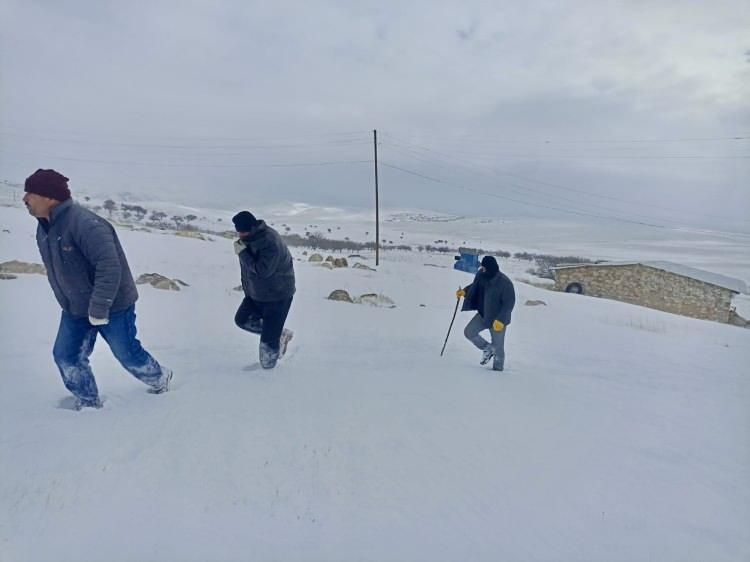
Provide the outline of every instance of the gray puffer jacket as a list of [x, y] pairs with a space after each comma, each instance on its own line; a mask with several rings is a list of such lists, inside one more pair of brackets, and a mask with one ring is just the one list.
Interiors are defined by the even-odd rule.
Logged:
[[70, 199], [51, 209], [50, 220], [40, 219], [37, 229], [37, 242], [42, 259], [47, 271], [48, 280], [61, 307], [75, 317], [109, 318], [109, 313], [124, 310], [136, 302], [138, 295], [128, 264], [116, 233], [111, 224], [91, 211], [75, 203]]
[[259, 225], [252, 229], [252, 233], [243, 240], [246, 247], [239, 255], [242, 285], [245, 295], [258, 302], [267, 302], [287, 299], [292, 297], [296, 290], [292, 256], [280, 235], [263, 221], [259, 221]]
[[[507, 326], [511, 323], [511, 314], [515, 304], [515, 293], [512, 281], [501, 272], [499, 272], [488, 280], [483, 279], [480, 273], [476, 275], [474, 282], [465, 288], [465, 299], [461, 311], [477, 310], [488, 325], [497, 319]], [[478, 310], [481, 301], [482, 310]], [[477, 294], [483, 290], [483, 295]]]

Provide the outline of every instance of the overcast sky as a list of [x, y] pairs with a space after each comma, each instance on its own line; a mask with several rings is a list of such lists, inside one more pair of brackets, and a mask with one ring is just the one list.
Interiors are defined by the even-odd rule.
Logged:
[[750, 232], [750, 3], [745, 0], [680, 1], [452, 2], [417, 1], [331, 2], [46, 1], [5, 0], [0, 5], [2, 36], [0, 67], [0, 179], [19, 182], [40, 166], [56, 168], [71, 178], [71, 187], [115, 194], [125, 191], [227, 208], [287, 200], [347, 206], [370, 205], [373, 198], [372, 128], [378, 130], [382, 205], [421, 208], [489, 216], [543, 215], [575, 220], [597, 215], [670, 226], [681, 224]]

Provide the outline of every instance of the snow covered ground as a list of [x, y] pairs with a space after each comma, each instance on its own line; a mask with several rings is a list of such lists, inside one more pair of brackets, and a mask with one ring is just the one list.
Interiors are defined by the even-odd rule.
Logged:
[[[229, 240], [203, 241], [164, 234], [120, 230], [133, 273], [158, 272], [191, 285], [176, 293], [140, 286], [137, 327], [145, 347], [176, 372], [172, 392], [156, 397], [122, 370], [101, 340], [91, 359], [105, 403], [103, 410], [77, 413], [57, 407], [66, 393], [50, 356], [60, 311], [44, 277], [31, 274], [0, 283], [0, 476], [0, 559], [4, 562], [48, 561], [369, 560], [740, 561], [750, 558], [750, 340], [750, 330], [686, 318], [616, 302], [551, 292], [517, 282], [518, 304], [507, 337], [507, 369], [502, 375], [478, 366], [479, 354], [461, 336], [470, 314], [459, 314], [444, 357], [438, 356], [455, 305], [454, 289], [471, 277], [451, 269], [452, 256], [387, 252], [377, 272], [349, 269], [330, 270], [297, 261], [298, 291], [288, 324], [296, 332], [288, 355], [272, 373], [257, 369], [257, 340], [233, 326], [240, 270]], [[34, 221], [20, 208], [0, 207], [0, 260], [39, 261], [34, 240]], [[339, 287], [352, 293], [381, 292], [396, 301], [394, 309], [330, 302], [324, 297]], [[428, 223], [454, 240], [463, 237], [452, 221]], [[685, 259], [671, 258], [695, 266], [704, 249], [698, 248]], [[524, 307], [526, 299], [543, 299], [548, 306]]]

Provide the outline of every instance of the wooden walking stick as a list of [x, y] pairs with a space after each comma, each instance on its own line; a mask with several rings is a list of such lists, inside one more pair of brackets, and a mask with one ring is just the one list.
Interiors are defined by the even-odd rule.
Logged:
[[[461, 297], [457, 297], [457, 301], [456, 304], [450, 324], [448, 332], [446, 336], [444, 344], [440, 354], [440, 356], [443, 356], [444, 351], [456, 316]], [[461, 289], [460, 285], [459, 287], [459, 291]]]

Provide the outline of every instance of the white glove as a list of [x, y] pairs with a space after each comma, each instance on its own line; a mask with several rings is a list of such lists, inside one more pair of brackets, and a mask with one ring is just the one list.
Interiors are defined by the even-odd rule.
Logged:
[[239, 255], [242, 251], [246, 249], [246, 245], [243, 241], [238, 239], [234, 241], [233, 246], [234, 244], [234, 250], [237, 255]]
[[106, 318], [101, 318], [103, 319], [92, 317], [94, 316], [89, 316], [88, 319], [90, 324], [94, 326], [100, 326], [107, 325], [110, 319]]

